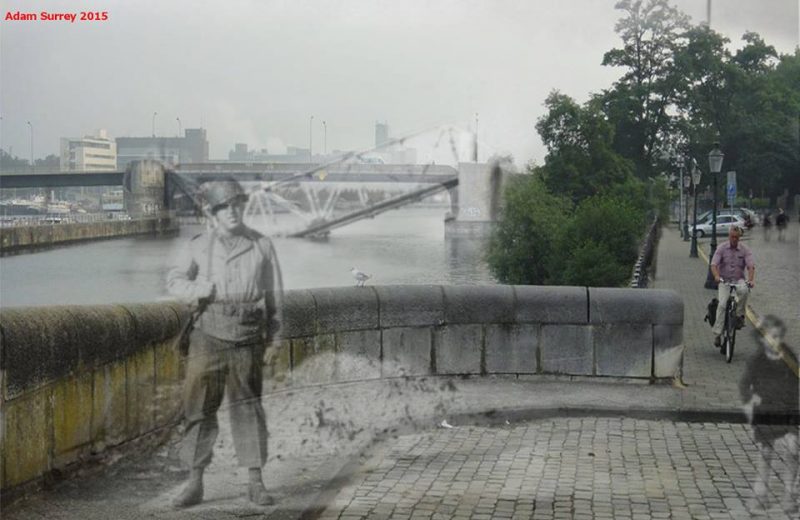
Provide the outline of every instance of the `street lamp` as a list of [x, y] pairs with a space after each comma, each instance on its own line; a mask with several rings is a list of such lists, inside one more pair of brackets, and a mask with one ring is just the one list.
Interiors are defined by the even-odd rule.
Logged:
[[154, 137], [156, 136], [155, 131], [155, 119], [157, 115], [157, 112], [154, 112], [152, 116], [152, 137]]
[[181, 121], [179, 117], [176, 117], [176, 120], [178, 124], [178, 137], [181, 137], [182, 130], [182, 126]]
[[709, 169], [713, 179], [713, 197], [712, 220], [712, 234], [710, 247], [709, 266], [705, 288], [712, 289], [716, 289], [717, 285], [711, 272], [710, 267], [710, 262], [713, 257], [717, 247], [716, 234], [717, 210], [717, 198], [718, 194], [717, 181], [718, 174], [721, 172], [724, 155], [719, 147], [719, 143], [715, 141], [714, 148], [708, 153]]
[[479, 119], [477, 111], [475, 114], [475, 129], [474, 140], [473, 159], [476, 164], [478, 161], [478, 125]]
[[[691, 175], [687, 175], [683, 177], [683, 181], [682, 192], [685, 195], [681, 198], [685, 201], [682, 215], [683, 221], [682, 228], [684, 241], [689, 241], [689, 236], [688, 215], [689, 211], [688, 206], [688, 193], [690, 185], [692, 180]], [[682, 163], [681, 168], [682, 173], [684, 170], [684, 166]]]
[[34, 167], [34, 152], [33, 127], [31, 121], [27, 121], [27, 124], [30, 128], [30, 157], [31, 171], [33, 171]]
[[324, 130], [324, 142], [323, 155], [327, 155], [327, 125], [325, 120], [322, 121], [322, 122]]
[[309, 163], [313, 162], [313, 131], [312, 133], [313, 127], [313, 123], [314, 117], [315, 116], [311, 115], [309, 121]]
[[693, 185], [693, 196], [694, 200], [693, 217], [693, 226], [690, 250], [690, 258], [698, 258], [697, 237], [697, 194], [699, 183], [701, 179], [701, 171], [697, 166], [696, 162], [693, 158], [692, 165], [692, 170], [691, 177]]

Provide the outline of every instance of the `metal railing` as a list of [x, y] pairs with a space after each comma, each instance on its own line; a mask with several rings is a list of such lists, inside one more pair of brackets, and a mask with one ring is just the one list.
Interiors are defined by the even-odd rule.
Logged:
[[659, 227], [659, 217], [657, 214], [654, 218], [644, 239], [636, 262], [634, 266], [629, 288], [647, 288], [649, 279], [648, 272], [651, 266], [657, 240]]
[[6, 228], [13, 227], [52, 225], [83, 223], [90, 223], [126, 220], [131, 220], [131, 217], [126, 213], [109, 213], [50, 214], [17, 216], [0, 216], [0, 227]]

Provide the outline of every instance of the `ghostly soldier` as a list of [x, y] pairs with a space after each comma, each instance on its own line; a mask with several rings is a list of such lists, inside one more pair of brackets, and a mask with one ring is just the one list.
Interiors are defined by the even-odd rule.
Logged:
[[218, 433], [217, 412], [226, 389], [230, 399], [230, 418], [236, 455], [240, 466], [249, 468], [248, 498], [258, 505], [269, 505], [273, 503], [262, 482], [261, 469], [267, 459], [267, 433], [265, 415], [261, 402], [263, 356], [266, 345], [274, 339], [279, 326], [280, 274], [274, 249], [270, 240], [243, 223], [243, 211], [247, 196], [235, 180], [209, 182], [203, 185], [207, 211], [214, 226], [190, 240], [187, 247], [168, 273], [167, 288], [170, 293], [196, 305], [195, 328], [191, 335], [184, 393], [185, 434], [181, 448], [181, 457], [190, 469], [188, 484], [174, 501], [174, 507], [187, 507], [201, 502], [203, 497], [203, 472], [212, 459], [212, 449]]
[[756, 330], [754, 334], [761, 347], [749, 361], [740, 383], [740, 391], [748, 421], [752, 426], [754, 437], [761, 455], [758, 465], [757, 481], [754, 486], [754, 495], [748, 505], [752, 512], [768, 509], [769, 505], [769, 481], [776, 452], [782, 453], [784, 463], [783, 482], [785, 487], [782, 506], [787, 514], [795, 514], [798, 509], [797, 496], [798, 454], [798, 428], [797, 419], [800, 408], [800, 383], [796, 374], [798, 360], [788, 346], [783, 343], [786, 331], [784, 323], [776, 316], [768, 315], [763, 317], [760, 325], [766, 335], [762, 337]]

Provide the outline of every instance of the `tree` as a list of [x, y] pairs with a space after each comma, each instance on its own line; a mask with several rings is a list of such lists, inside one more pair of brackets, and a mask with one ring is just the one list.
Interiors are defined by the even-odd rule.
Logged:
[[574, 203], [601, 192], [606, 187], [625, 182], [630, 178], [632, 171], [631, 164], [612, 149], [613, 131], [597, 103], [591, 101], [580, 107], [571, 97], [554, 90], [546, 100], [547, 114], [538, 120], [536, 128], [548, 150], [544, 166], [535, 169], [536, 174], [542, 178], [546, 186], [552, 193], [569, 197]]
[[669, 110], [674, 101], [675, 86], [681, 80], [674, 74], [673, 52], [682, 44], [682, 35], [689, 26], [689, 17], [668, 4], [668, 0], [622, 0], [614, 6], [625, 13], [615, 26], [615, 30], [621, 37], [623, 46], [609, 51], [603, 56], [603, 65], [624, 68], [623, 74], [613, 87], [600, 96], [605, 112], [615, 128], [614, 150], [634, 162], [636, 175], [641, 178], [651, 177], [660, 170], [657, 161], [661, 154], [662, 144], [670, 133], [672, 121]]
[[4, 150], [0, 149], [0, 168], [7, 168], [9, 169], [29, 166], [29, 161], [25, 159], [22, 159], [16, 156], [13, 156]]
[[724, 169], [736, 171], [739, 188], [744, 194], [751, 190], [759, 194], [776, 195], [788, 187], [798, 188], [798, 141], [796, 129], [800, 112], [800, 91], [795, 74], [784, 74], [784, 68], [792, 70], [792, 61], [797, 57], [786, 56], [778, 58], [775, 50], [754, 33], [746, 33], [743, 37], [746, 45], [732, 56], [726, 49], [727, 39], [703, 26], [686, 32], [687, 44], [675, 54], [676, 68], [684, 78], [677, 95], [678, 121], [676, 132], [687, 145], [690, 155], [700, 158], [705, 156], [715, 140], [719, 140], [725, 156]]
[[554, 278], [551, 272], [556, 241], [562, 228], [567, 222], [568, 201], [561, 197], [555, 196], [548, 192], [543, 182], [534, 175], [521, 175], [510, 179], [504, 194], [504, 205], [501, 219], [493, 232], [488, 249], [488, 261], [491, 269], [501, 283], [534, 285], [552, 283]]
[[[608, 250], [610, 256], [601, 260], [618, 266], [618, 277], [622, 277], [622, 282], [628, 276], [637, 257], [645, 222], [645, 213], [627, 199], [605, 195], [600, 195], [585, 200], [577, 206], [558, 242], [558, 257], [568, 259], [564, 272], [569, 273], [570, 267], [574, 267], [574, 253], [578, 251], [599, 251], [599, 245]], [[574, 275], [565, 279], [562, 274], [562, 282], [567, 283], [574, 283]], [[596, 283], [603, 285], [599, 279]]]
[[34, 164], [38, 167], [48, 167], [58, 169], [60, 165], [60, 157], [54, 154], [50, 154], [44, 158], [36, 159]]

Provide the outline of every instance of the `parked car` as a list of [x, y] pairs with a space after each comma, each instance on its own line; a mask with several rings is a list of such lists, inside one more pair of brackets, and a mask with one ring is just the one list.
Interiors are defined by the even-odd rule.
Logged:
[[[732, 214], [741, 217], [743, 220], [748, 214], [750, 217], [752, 222], [755, 223], [759, 221], [755, 212], [749, 208], [737, 207], [732, 210], [729, 208], [721, 208], [717, 213], [718, 217], [722, 215], [730, 215]], [[698, 225], [706, 222], [711, 223], [712, 214], [711, 210], [708, 210], [698, 215], [697, 221]]]
[[[745, 229], [745, 219], [736, 215], [726, 214], [728, 215], [718, 215], [717, 218], [716, 231], [717, 235], [727, 235], [731, 226], [735, 225]], [[699, 221], [696, 228], [698, 237], [710, 236], [712, 232], [712, 219], [710, 215], [707, 220], [701, 223]]]

